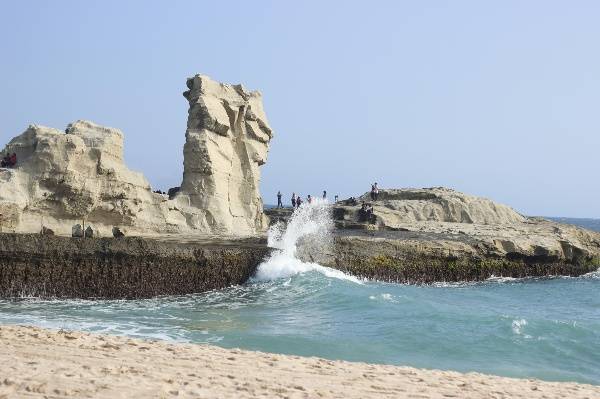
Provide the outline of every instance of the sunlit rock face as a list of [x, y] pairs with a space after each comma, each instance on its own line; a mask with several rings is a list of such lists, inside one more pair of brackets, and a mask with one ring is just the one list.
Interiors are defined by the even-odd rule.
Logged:
[[149, 183], [142, 174], [129, 170], [123, 162], [123, 134], [117, 129], [100, 126], [88, 121], [80, 120], [69, 125], [65, 131], [36, 125], [30, 126], [25, 132], [11, 140], [3, 152], [16, 153], [18, 161], [17, 166], [0, 170], [0, 211], [3, 227], [9, 231], [26, 232], [39, 232], [42, 225], [49, 227], [59, 234], [70, 235], [74, 224], [85, 222], [92, 224], [107, 235], [114, 225], [128, 226], [133, 233], [165, 231], [166, 227], [165, 213], [160, 196], [152, 193]]
[[232, 234], [249, 234], [264, 230], [267, 224], [263, 211], [263, 205], [259, 190], [260, 168], [266, 161], [270, 141], [273, 135], [264, 112], [261, 95], [258, 91], [249, 92], [240, 85], [229, 85], [216, 82], [203, 75], [197, 75], [187, 80], [188, 91], [183, 93], [189, 104], [188, 119], [184, 152], [184, 172], [183, 181], [177, 199], [199, 211], [190, 215], [189, 223], [194, 227]]
[[[372, 200], [370, 193], [366, 193], [353, 202], [341, 201], [334, 206], [334, 215], [338, 227], [415, 233], [411, 236], [416, 245], [416, 249], [445, 254], [445, 256], [461, 256], [468, 253], [480, 257], [504, 257], [532, 259], [543, 259], [547, 262], [556, 261], [589, 261], [600, 262], [600, 234], [573, 226], [557, 223], [540, 218], [524, 216], [510, 207], [488, 199], [463, 193], [444, 187], [427, 188], [381, 189], [376, 200]], [[373, 220], [368, 224], [361, 215], [362, 203], [373, 205]]]
[[91, 224], [100, 235], [111, 236], [113, 226], [120, 226], [127, 234], [148, 235], [176, 233], [237, 236], [258, 234], [268, 227], [262, 211], [262, 201], [259, 193], [260, 167], [265, 161], [272, 132], [263, 111], [261, 96], [258, 92], [246, 92], [242, 87], [219, 83], [198, 75], [187, 80], [189, 89], [185, 94], [190, 106], [184, 153], [184, 174], [180, 192], [171, 199], [164, 195], [153, 193], [150, 185], [143, 175], [128, 168], [123, 160], [123, 133], [119, 130], [80, 120], [69, 125], [64, 131], [34, 124], [8, 143], [2, 153], [17, 153], [17, 167], [0, 169], [0, 226], [3, 230], [27, 233], [39, 232], [44, 225], [61, 235], [71, 235], [74, 224]]

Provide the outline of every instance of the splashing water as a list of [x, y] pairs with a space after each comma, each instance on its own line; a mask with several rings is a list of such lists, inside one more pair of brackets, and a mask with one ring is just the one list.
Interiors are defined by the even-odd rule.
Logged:
[[275, 252], [264, 262], [259, 266], [253, 280], [258, 281], [266, 281], [289, 277], [301, 273], [316, 271], [328, 277], [341, 279], [361, 283], [356, 277], [350, 276], [340, 271], [325, 267], [316, 263], [302, 261], [296, 257], [299, 244], [308, 245], [324, 252], [331, 243], [331, 232], [333, 225], [330, 205], [327, 200], [317, 198], [311, 203], [305, 203], [295, 210], [287, 223], [287, 227], [280, 223], [273, 225], [268, 231], [268, 243], [269, 247], [275, 248]]

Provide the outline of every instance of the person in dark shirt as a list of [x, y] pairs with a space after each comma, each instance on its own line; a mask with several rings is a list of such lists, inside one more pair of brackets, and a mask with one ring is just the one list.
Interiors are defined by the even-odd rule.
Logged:
[[277, 203], [277, 208], [283, 208], [282, 197], [282, 195], [280, 191], [278, 191], [277, 195], [278, 205]]
[[6, 164], [2, 166], [11, 167], [15, 167], [17, 163], [17, 158], [16, 153], [13, 153], [13, 154], [9, 156], [7, 154], [7, 159], [5, 163], [3, 160], [3, 165], [4, 163]]
[[296, 197], [295, 193], [293, 193], [291, 199], [292, 208], [295, 208], [296, 206]]
[[366, 221], [371, 224], [373, 212], [373, 206], [374, 205], [370, 204], [366, 206], [365, 211]]
[[6, 154], [1, 161], [0, 164], [1, 167], [8, 167], [10, 162], [10, 155], [11, 154], [7, 153]]
[[366, 202], [362, 202], [361, 207], [358, 212], [359, 217], [359, 221], [362, 222], [366, 221], [366, 213], [367, 207], [365, 203]]

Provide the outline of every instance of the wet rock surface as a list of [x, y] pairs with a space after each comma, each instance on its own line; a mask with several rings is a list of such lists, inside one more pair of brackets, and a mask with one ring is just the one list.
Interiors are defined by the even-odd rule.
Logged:
[[289, 219], [293, 213], [294, 208], [269, 208], [264, 210], [265, 215], [269, 216], [269, 224], [272, 225], [279, 222], [286, 224]]
[[496, 276], [520, 278], [527, 277], [564, 276], [578, 276], [597, 270], [600, 266], [600, 252], [581, 252], [576, 256], [566, 257], [555, 254], [528, 255], [521, 253], [499, 253], [495, 247], [490, 247], [475, 237], [429, 232], [336, 230], [332, 246], [327, 250], [312, 250], [311, 246], [299, 246], [298, 255], [302, 260], [314, 262], [337, 269], [358, 277], [390, 282], [424, 284], [438, 282], [481, 281]]
[[[335, 229], [333, 243], [329, 248], [316, 250], [310, 245], [299, 245], [298, 254], [300, 259], [328, 266], [362, 278], [401, 283], [431, 283], [435, 282], [480, 281], [494, 276], [511, 277], [577, 276], [597, 270], [600, 266], [600, 234], [568, 225], [560, 225], [574, 237], [581, 236], [582, 240], [576, 243], [563, 240], [559, 251], [539, 246], [526, 250], [506, 251], [505, 247], [499, 247], [489, 237], [451, 232], [421, 231]], [[554, 222], [538, 220], [539, 225], [551, 229], [558, 228]], [[531, 236], [527, 239], [537, 239]]]
[[25, 296], [95, 298], [143, 298], [164, 295], [181, 295], [201, 292], [243, 283], [254, 273], [257, 267], [270, 251], [261, 239], [233, 240], [196, 239], [180, 240], [166, 238], [162, 240], [133, 237], [111, 238], [92, 238], [86, 239], [65, 237], [0, 233], [0, 297], [21, 297]]

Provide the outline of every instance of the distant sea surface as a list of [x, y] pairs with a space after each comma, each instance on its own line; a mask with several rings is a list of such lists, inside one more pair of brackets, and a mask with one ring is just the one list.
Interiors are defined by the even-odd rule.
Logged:
[[[281, 256], [276, 261], [266, 262], [262, 280], [254, 280], [244, 285], [201, 294], [140, 300], [43, 300], [32, 298], [0, 301], [0, 324], [14, 323], [198, 343], [209, 343], [221, 346], [299, 355], [460, 371], [473, 371], [515, 377], [600, 384], [600, 273], [596, 272], [577, 278], [515, 279], [496, 277], [480, 283], [443, 283], [423, 286], [392, 284], [368, 281], [362, 282], [321, 267]], [[567, 222], [598, 230], [599, 220], [552, 218], [561, 222]], [[298, 228], [311, 224], [304, 219]]]
[[570, 224], [582, 227], [587, 229], [596, 231], [600, 232], [600, 219], [584, 218], [579, 218], [557, 217], [546, 217], [546, 218], [557, 222], [562, 223]]

